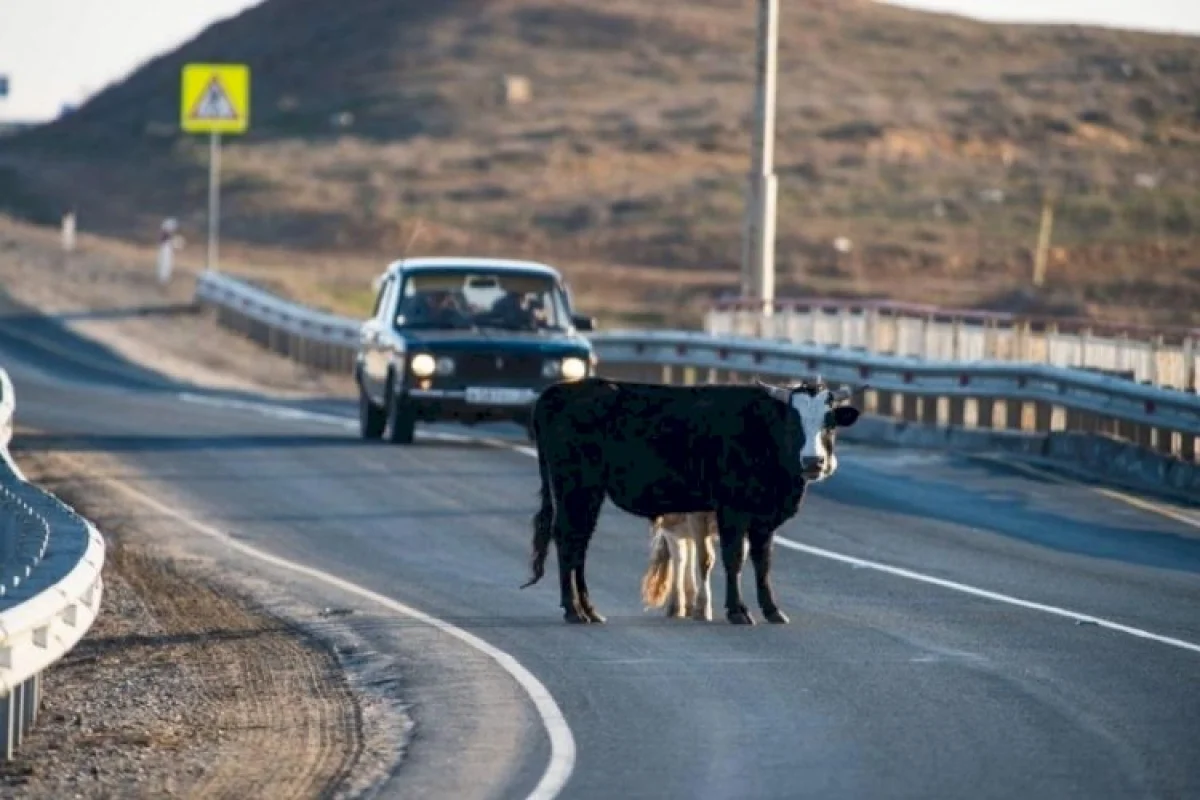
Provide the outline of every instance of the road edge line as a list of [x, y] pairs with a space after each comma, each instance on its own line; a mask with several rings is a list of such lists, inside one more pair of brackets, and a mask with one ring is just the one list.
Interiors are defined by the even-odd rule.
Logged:
[[576, 746], [572, 732], [561, 709], [548, 689], [513, 656], [473, 634], [439, 618], [324, 571], [274, 555], [238, 540], [216, 527], [200, 521], [158, 500], [142, 491], [112, 479], [99, 479], [128, 497], [237, 551], [256, 559], [310, 578], [377, 604], [449, 635], [490, 658], [518, 683], [534, 705], [549, 739], [551, 754], [550, 760], [538, 783], [528, 796], [526, 800], [552, 800], [560, 794], [572, 775], [576, 760]]

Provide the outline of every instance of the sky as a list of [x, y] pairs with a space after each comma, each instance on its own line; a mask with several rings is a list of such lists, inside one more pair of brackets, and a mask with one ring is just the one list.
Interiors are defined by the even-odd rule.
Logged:
[[[0, 99], [0, 120], [43, 121], [58, 116], [64, 104], [76, 105], [95, 92], [120, 79], [152, 57], [182, 44], [213, 22], [232, 15], [261, 0], [0, 0], [0, 75], [9, 76], [9, 97]], [[895, 4], [972, 16], [993, 21], [1024, 22], [1071, 22], [1200, 34], [1200, 0], [889, 0]]]

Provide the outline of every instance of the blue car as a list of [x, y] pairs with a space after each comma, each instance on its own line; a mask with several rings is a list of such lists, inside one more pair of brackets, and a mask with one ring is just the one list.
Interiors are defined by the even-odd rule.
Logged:
[[395, 443], [412, 443], [416, 422], [452, 421], [470, 425], [488, 421], [513, 421], [528, 428], [530, 407], [543, 388], [555, 382], [576, 380], [595, 374], [596, 360], [591, 343], [580, 333], [594, 329], [592, 318], [575, 313], [559, 271], [539, 262], [495, 258], [406, 258], [395, 262], [378, 278], [373, 316], [362, 323], [354, 373], [359, 390], [360, 434], [365, 439], [386, 438]]

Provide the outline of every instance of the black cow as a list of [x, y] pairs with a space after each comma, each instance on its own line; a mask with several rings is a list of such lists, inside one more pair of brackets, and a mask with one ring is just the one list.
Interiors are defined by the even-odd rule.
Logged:
[[826, 479], [836, 470], [835, 429], [855, 424], [860, 410], [844, 403], [851, 396], [848, 387], [832, 391], [818, 378], [789, 385], [706, 385], [679, 387], [591, 378], [547, 387], [536, 402], [531, 416], [541, 478], [541, 506], [533, 518], [532, 576], [522, 589], [542, 578], [551, 539], [557, 548], [562, 606], [567, 623], [604, 623], [589, 599], [585, 573], [586, 552], [605, 497], [618, 507], [645, 520], [669, 513], [716, 511], [726, 578], [726, 615], [731, 624], [755, 623], [741, 596], [744, 536], [749, 538], [749, 553], [755, 568], [758, 603], [769, 622], [789, 622], [774, 599], [769, 577], [774, 531], [798, 512], [807, 483]]

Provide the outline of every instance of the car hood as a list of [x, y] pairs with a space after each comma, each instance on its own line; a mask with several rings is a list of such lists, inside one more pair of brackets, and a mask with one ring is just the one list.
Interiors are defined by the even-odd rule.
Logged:
[[409, 349], [425, 347], [438, 352], [456, 352], [483, 349], [494, 352], [499, 350], [517, 353], [534, 353], [543, 355], [576, 354], [591, 351], [591, 345], [583, 336], [561, 332], [524, 332], [484, 328], [479, 330], [427, 330], [405, 331], [404, 336], [409, 344]]

